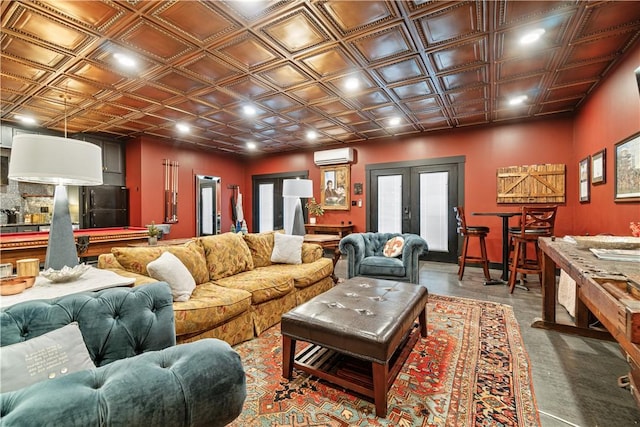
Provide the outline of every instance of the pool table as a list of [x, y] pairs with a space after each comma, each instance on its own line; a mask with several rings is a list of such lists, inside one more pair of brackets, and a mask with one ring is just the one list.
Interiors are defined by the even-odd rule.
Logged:
[[[82, 258], [87, 257], [97, 256], [103, 253], [109, 253], [112, 247], [125, 246], [131, 243], [147, 242], [148, 234], [147, 227], [113, 227], [111, 228], [99, 228], [74, 230], [74, 236], [76, 240], [78, 249], [78, 256]], [[0, 234], [0, 262], [5, 263], [11, 262], [16, 267], [16, 260], [26, 258], [38, 258], [42, 264], [45, 261], [49, 232], [43, 231], [41, 232], [6, 233]]]

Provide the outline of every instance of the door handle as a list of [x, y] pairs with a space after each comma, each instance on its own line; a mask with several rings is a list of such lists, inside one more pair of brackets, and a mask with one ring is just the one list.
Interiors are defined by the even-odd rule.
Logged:
[[410, 220], [411, 218], [411, 212], [409, 207], [404, 207], [403, 211], [405, 218]]

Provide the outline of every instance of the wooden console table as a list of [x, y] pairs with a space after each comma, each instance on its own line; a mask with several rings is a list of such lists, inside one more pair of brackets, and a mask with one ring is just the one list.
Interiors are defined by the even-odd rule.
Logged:
[[[542, 318], [534, 321], [532, 327], [548, 329], [596, 338], [615, 339], [621, 346], [631, 367], [630, 375], [631, 389], [636, 402], [640, 405], [640, 321], [640, 265], [636, 262], [600, 260], [587, 249], [578, 249], [576, 245], [563, 240], [545, 237], [539, 239], [539, 246], [543, 253], [542, 264], [543, 269], [542, 290]], [[576, 283], [575, 325], [556, 322], [556, 267], [562, 268]], [[590, 328], [588, 322], [589, 311], [594, 314], [605, 327], [607, 331]]]
[[353, 225], [351, 224], [346, 225], [342, 224], [305, 224], [306, 233], [311, 234], [336, 234], [341, 237], [343, 237], [353, 232]]

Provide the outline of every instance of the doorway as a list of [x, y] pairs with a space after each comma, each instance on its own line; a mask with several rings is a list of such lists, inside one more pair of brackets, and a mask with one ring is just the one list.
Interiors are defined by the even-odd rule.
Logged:
[[[284, 229], [284, 204], [282, 194], [283, 179], [308, 179], [308, 171], [297, 172], [274, 174], [256, 175], [252, 176], [253, 199], [252, 214], [252, 230], [255, 232], [263, 232]], [[306, 209], [302, 209], [305, 216], [305, 223], [307, 216]]]
[[458, 246], [458, 239], [453, 207], [458, 205], [464, 194], [464, 156], [394, 163], [366, 165], [366, 179], [369, 192], [367, 207], [367, 230], [381, 232], [411, 233], [420, 235], [428, 242], [429, 252], [420, 259], [444, 262], [457, 262]]

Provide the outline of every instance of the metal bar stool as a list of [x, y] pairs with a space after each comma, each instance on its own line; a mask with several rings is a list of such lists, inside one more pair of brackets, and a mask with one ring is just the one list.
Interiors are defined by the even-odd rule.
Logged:
[[[458, 233], [463, 237], [463, 247], [461, 255], [459, 258], [459, 268], [458, 272], [459, 280], [462, 280], [466, 263], [478, 263], [482, 264], [484, 275], [487, 280], [491, 280], [489, 269], [489, 264], [486, 247], [485, 239], [490, 230], [489, 227], [483, 226], [467, 226], [465, 218], [464, 209], [461, 205], [453, 208], [456, 214], [457, 228]], [[479, 240], [481, 255], [479, 256], [472, 256], [468, 254], [469, 239], [476, 236]]]
[[[538, 238], [552, 236], [554, 232], [554, 227], [557, 210], [557, 206], [552, 206], [530, 207], [526, 206], [522, 208], [522, 216], [519, 228], [511, 230], [510, 235], [513, 245], [513, 253], [511, 260], [509, 283], [510, 293], [513, 293], [515, 287], [518, 273], [523, 275], [530, 274], [537, 274], [541, 283], [542, 277], [541, 256], [538, 244]], [[526, 254], [527, 245], [532, 245], [534, 250], [534, 259], [529, 259]], [[528, 290], [522, 283], [521, 287]]]

